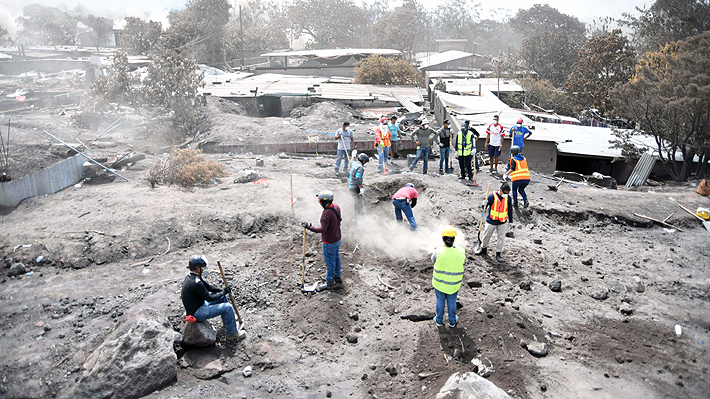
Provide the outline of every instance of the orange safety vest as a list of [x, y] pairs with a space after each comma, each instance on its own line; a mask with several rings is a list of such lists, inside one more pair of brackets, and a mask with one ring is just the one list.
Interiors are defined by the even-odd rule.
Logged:
[[506, 222], [508, 217], [508, 195], [504, 195], [503, 198], [499, 198], [498, 193], [494, 193], [494, 201], [491, 207], [490, 212], [490, 218], [495, 221]]
[[391, 142], [390, 138], [391, 134], [388, 127], [380, 125], [380, 126], [376, 127], [375, 136], [375, 147], [379, 146], [380, 147], [391, 147]]
[[511, 172], [510, 177], [511, 175], [511, 181], [526, 180], [530, 180], [530, 175], [526, 158], [521, 161], [514, 159], [511, 160], [515, 162], [515, 170]]

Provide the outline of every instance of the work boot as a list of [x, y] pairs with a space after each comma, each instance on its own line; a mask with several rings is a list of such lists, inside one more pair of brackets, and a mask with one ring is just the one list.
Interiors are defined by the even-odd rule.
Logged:
[[496, 261], [500, 263], [503, 263], [504, 261], [502, 257], [501, 256], [501, 252], [497, 252], [495, 258]]
[[228, 340], [236, 340], [238, 341], [245, 338], [247, 334], [244, 330], [241, 330], [236, 333], [237, 334], [227, 335], [226, 338]]
[[529, 206], [529, 202], [528, 200], [524, 200], [524, 204], [523, 206], [524, 208], [528, 208]]
[[329, 280], [325, 283], [320, 285], [315, 289], [319, 292], [326, 290], [334, 289], [336, 285], [336, 282], [333, 280]]
[[444, 174], [444, 173], [443, 169], [439, 169], [439, 172], [437, 172], [441, 175], [442, 174]]
[[483, 247], [485, 248], [480, 248], [475, 251], [474, 254], [477, 255], [487, 256], [487, 248]]
[[518, 203], [517, 202], [513, 204], [514, 208], [518, 209]]
[[464, 180], [466, 177], [464, 176], [460, 176], [459, 178], [460, 180]]

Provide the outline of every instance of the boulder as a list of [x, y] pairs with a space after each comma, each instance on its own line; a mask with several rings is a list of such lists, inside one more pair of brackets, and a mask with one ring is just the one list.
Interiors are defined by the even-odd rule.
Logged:
[[14, 263], [10, 268], [7, 274], [9, 276], [16, 276], [25, 274], [28, 271], [23, 263]]
[[606, 287], [601, 287], [590, 294], [590, 295], [593, 299], [600, 300], [606, 300], [608, 297], [609, 291]]
[[526, 348], [530, 354], [536, 357], [543, 357], [547, 356], [548, 352], [547, 345], [546, 343], [539, 342], [536, 342], [528, 344]]
[[83, 365], [83, 374], [71, 394], [65, 397], [78, 398], [137, 398], [145, 396], [171, 383], [177, 377], [177, 357], [173, 349], [175, 333], [166, 317], [154, 309], [145, 309], [135, 316], [127, 320], [105, 339], [103, 343], [88, 357]]
[[511, 397], [504, 391], [491, 382], [473, 372], [464, 373], [458, 372], [449, 377], [447, 381], [436, 396], [436, 399], [511, 399]]
[[561, 292], [562, 290], [562, 286], [561, 281], [560, 279], [556, 279], [552, 281], [551, 281], [548, 286], [551, 291], [556, 292]]
[[216, 340], [216, 331], [208, 321], [204, 321], [192, 322], [186, 322], [183, 331], [182, 343], [185, 345], [198, 346], [208, 346], [214, 344]]
[[435, 315], [434, 311], [418, 308], [408, 310], [401, 315], [401, 319], [405, 319], [416, 322], [421, 321], [428, 321], [433, 319]]

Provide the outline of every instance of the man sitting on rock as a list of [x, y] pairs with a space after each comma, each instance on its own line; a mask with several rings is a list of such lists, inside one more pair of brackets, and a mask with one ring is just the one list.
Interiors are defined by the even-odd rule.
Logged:
[[231, 288], [228, 286], [223, 289], [216, 288], [202, 279], [207, 273], [207, 263], [203, 256], [195, 255], [190, 258], [188, 268], [190, 272], [183, 282], [181, 293], [181, 297], [187, 316], [192, 316], [198, 321], [202, 321], [219, 316], [221, 317], [226, 330], [227, 339], [239, 340], [246, 337], [246, 332], [238, 329], [236, 322], [234, 309], [228, 301], [226, 296], [231, 292]]

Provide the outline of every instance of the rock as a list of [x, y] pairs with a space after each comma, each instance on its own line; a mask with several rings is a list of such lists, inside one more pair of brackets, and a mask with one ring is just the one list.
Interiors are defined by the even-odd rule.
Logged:
[[237, 177], [234, 181], [234, 183], [241, 184], [253, 182], [260, 179], [262, 177], [255, 172], [251, 172], [247, 174], [239, 177]]
[[485, 378], [489, 377], [492, 373], [493, 372], [489, 367], [485, 366], [481, 360], [477, 358], [474, 358], [470, 361], [473, 365], [473, 372], [478, 374], [480, 376]]
[[546, 384], [542, 384], [540, 385], [540, 389], [542, 392], [546, 392], [547, 390], [547, 386]]
[[588, 258], [590, 259], [583, 260], [582, 263], [584, 265], [593, 265], [594, 261], [593, 262], [593, 258]]
[[546, 343], [536, 342], [528, 344], [526, 348], [530, 354], [536, 357], [543, 357], [547, 356], [548, 352], [547, 345]]
[[332, 392], [329, 390], [326, 391], [326, 396], [327, 398], [331, 398], [332, 396]]
[[641, 293], [645, 292], [646, 288], [643, 282], [639, 281], [636, 283], [635, 290], [637, 293]]
[[604, 300], [608, 298], [609, 291], [607, 288], [603, 287], [596, 290], [589, 295], [594, 299], [599, 300]]
[[482, 286], [482, 282], [478, 280], [468, 280], [467, 283], [468, 287], [471, 288], [481, 288]]
[[619, 308], [619, 312], [623, 314], [624, 315], [629, 316], [633, 314], [634, 310], [634, 309], [627, 305], [623, 305]]
[[481, 314], [484, 314], [485, 312], [485, 310], [481, 307], [480, 307], [476, 309], [476, 313], [477, 312]]
[[168, 385], [177, 377], [177, 357], [173, 349], [174, 333], [167, 318], [154, 309], [145, 309], [134, 317], [127, 320], [105, 339], [103, 343], [88, 357], [83, 365], [84, 372], [69, 398], [137, 398], [145, 396]]
[[450, 376], [435, 398], [438, 399], [448, 399], [452, 398], [463, 399], [477, 399], [481, 398], [492, 399], [511, 399], [511, 397], [504, 391], [491, 382], [473, 372], [464, 373], [458, 372]]
[[403, 313], [400, 318], [416, 322], [421, 321], [425, 321], [433, 319], [436, 313], [430, 310], [417, 308], [413, 308]]
[[207, 346], [215, 343], [217, 334], [215, 330], [209, 322], [206, 320], [205, 321], [191, 322], [186, 322], [184, 326], [182, 335], [183, 337], [182, 342], [184, 345], [199, 346]]
[[3, 267], [6, 268], [10, 268], [15, 262], [14, 263], [14, 258], [5, 258], [7, 259], [3, 259]]
[[7, 274], [9, 276], [16, 276], [25, 274], [28, 271], [23, 263], [14, 263], [10, 268]]
[[357, 312], [353, 312], [349, 314], [349, 318], [355, 321], [358, 321], [359, 319], [359, 314]]
[[347, 342], [352, 344], [356, 344], [358, 341], [358, 336], [355, 334], [347, 334], [346, 337]]
[[520, 286], [521, 289], [525, 290], [530, 291], [531, 289], [532, 282], [528, 280], [526, 281], [522, 281], [519, 286]]
[[514, 231], [509, 231], [507, 232], [506, 232], [505, 236], [508, 238], [514, 238], [515, 236]]
[[52, 328], [53, 327], [49, 324], [45, 324], [43, 327], [44, 331], [50, 331]]
[[247, 366], [243, 369], [242, 373], [245, 378], [251, 377], [252, 375], [252, 368], [251, 366]]
[[561, 281], [560, 279], [556, 279], [552, 281], [551, 281], [548, 286], [551, 291], [556, 292], [561, 292], [562, 290], [562, 286]]
[[385, 367], [385, 371], [389, 373], [392, 377], [396, 376], [398, 374], [397, 369], [393, 364], [389, 364]]
[[538, 245], [542, 245], [543, 244], [543, 240], [541, 239], [533, 239], [533, 242]]
[[176, 331], [175, 332], [174, 339], [174, 343], [177, 344], [182, 344], [183, 342], [183, 338], [182, 334]]

